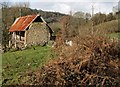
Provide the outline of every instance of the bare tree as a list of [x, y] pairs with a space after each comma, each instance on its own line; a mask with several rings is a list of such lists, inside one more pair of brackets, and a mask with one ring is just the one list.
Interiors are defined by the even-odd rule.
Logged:
[[1, 37], [2, 41], [2, 44], [5, 49], [6, 49], [9, 35], [8, 34], [9, 18], [8, 20], [9, 13], [8, 15], [8, 11], [9, 5], [11, 3], [7, 2], [4, 2], [0, 3], [0, 4], [2, 7], [1, 6], [2, 12], [1, 16], [2, 14], [2, 19], [1, 17], [2, 21], [1, 24], [2, 24], [1, 28], [2, 29], [1, 32], [2, 30], [1, 35], [2, 39]]
[[74, 13], [74, 15], [73, 16], [77, 18], [85, 18], [85, 13], [81, 11]]
[[11, 6], [14, 7], [24, 7], [28, 8], [30, 5], [30, 3], [28, 2], [17, 2]]
[[[27, 14], [27, 7], [28, 9], [30, 5], [29, 2], [17, 2], [11, 6], [13, 7], [13, 8], [19, 12], [16, 13], [19, 13], [19, 16], [23, 16]], [[23, 13], [24, 13], [24, 14], [23, 15]]]

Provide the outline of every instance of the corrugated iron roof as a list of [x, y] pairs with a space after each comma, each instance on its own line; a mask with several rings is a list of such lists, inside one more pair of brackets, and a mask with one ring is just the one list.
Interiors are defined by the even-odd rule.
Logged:
[[23, 30], [27, 29], [27, 27], [40, 15], [27, 15], [29, 16], [25, 16], [17, 18], [13, 24], [12, 25], [9, 31], [11, 32], [18, 31], [25, 31]]

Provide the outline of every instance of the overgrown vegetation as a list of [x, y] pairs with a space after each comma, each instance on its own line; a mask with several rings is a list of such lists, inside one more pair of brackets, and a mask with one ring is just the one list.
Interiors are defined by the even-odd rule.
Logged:
[[107, 22], [99, 24], [99, 25], [94, 26], [95, 30], [94, 28], [94, 31], [98, 31], [98, 33], [115, 33], [120, 32], [120, 27], [119, 22], [120, 20], [113, 20], [108, 22]]
[[[87, 35], [83, 37], [81, 37], [81, 36], [74, 39], [74, 45], [71, 47], [67, 46], [64, 44], [59, 45], [56, 50], [59, 52], [59, 58], [55, 60], [51, 61], [40, 69], [27, 75], [30, 79], [25, 83], [23, 84], [27, 84], [31, 83], [32, 85], [34, 84], [42, 86], [82, 86], [80, 85], [87, 86], [93, 86], [91, 85], [100, 86], [119, 86], [120, 80], [119, 73], [120, 75], [120, 51], [120, 47], [117, 41], [114, 41], [114, 42], [101, 36]], [[33, 81], [32, 78], [35, 78]]]
[[[84, 25], [79, 26], [77, 30], [79, 30], [79, 32], [77, 35], [73, 36], [70, 35], [74, 34], [71, 29], [72, 23], [74, 27], [74, 24], [69, 20], [71, 20], [70, 16], [65, 18], [64, 19], [63, 24], [63, 28], [61, 29], [57, 35], [56, 41], [56, 45], [54, 49], [58, 54], [58, 58], [54, 60], [52, 60], [47, 64], [34, 72], [30, 72], [30, 73], [25, 75], [29, 77], [28, 81], [20, 84], [25, 85], [26, 85], [30, 83], [33, 85], [48, 86], [74, 86], [72, 87], [81, 86], [107, 86], [112, 86], [119, 87], [120, 85], [120, 75], [119, 77], [120, 71], [120, 44], [118, 40], [119, 36], [114, 39], [112, 39], [105, 36], [111, 33], [115, 33], [117, 31], [115, 30], [109, 32], [109, 28], [113, 29], [111, 27], [111, 26], [106, 27], [107, 25], [103, 26], [101, 25], [104, 25], [104, 23], [100, 25], [96, 26], [93, 27], [93, 29], [97, 29], [98, 26], [102, 26], [100, 28], [96, 31], [92, 30], [92, 27], [91, 27], [86, 26], [82, 27]], [[66, 45], [65, 41], [67, 40], [72, 40], [73, 43], [72, 46]], [[99, 33], [101, 28], [105, 28], [103, 29], [102, 33]], [[116, 21], [108, 23], [108, 24], [109, 26], [110, 25]], [[117, 30], [117, 25], [115, 22], [115, 26], [116, 28]], [[104, 29], [108, 29], [107, 33]], [[72, 29], [75, 30], [76, 28]]]
[[112, 33], [108, 35], [110, 38], [115, 38], [119, 40], [120, 40], [120, 32], [116, 33]]

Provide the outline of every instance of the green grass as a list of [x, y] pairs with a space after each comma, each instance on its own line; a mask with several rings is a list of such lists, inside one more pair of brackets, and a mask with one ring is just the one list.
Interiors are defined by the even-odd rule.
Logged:
[[32, 71], [36, 69], [36, 68], [40, 68], [42, 66], [55, 55], [53, 53], [50, 48], [51, 47], [44, 46], [46, 47], [42, 47], [38, 46], [39, 47], [35, 47], [35, 50], [31, 48], [32, 49], [29, 49], [22, 51], [11, 52], [3, 53], [2, 60], [3, 76], [3, 84], [8, 84], [6, 85], [13, 84], [19, 84], [20, 80], [22, 80], [21, 77], [23, 77], [25, 73], [29, 72], [27, 71]]
[[[102, 35], [103, 34], [115, 33], [115, 32], [119, 31], [120, 24], [119, 26], [118, 22], [119, 23], [118, 21], [120, 21], [120, 20], [113, 20], [111, 21], [105, 22], [98, 25], [95, 25], [94, 27], [94, 31], [98, 32], [97, 33]], [[116, 32], [116, 34], [117, 34], [117, 33]]]
[[110, 38], [116, 38], [120, 39], [120, 32], [116, 33], [112, 33], [108, 35]]
[[2, 53], [0, 51], [0, 87], [2, 83]]

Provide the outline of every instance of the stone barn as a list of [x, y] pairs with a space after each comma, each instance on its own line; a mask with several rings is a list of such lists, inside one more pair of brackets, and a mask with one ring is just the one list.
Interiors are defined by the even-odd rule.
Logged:
[[28, 46], [37, 45], [44, 45], [49, 41], [52, 36], [53, 31], [52, 30], [45, 21], [40, 15], [27, 15], [29, 16], [25, 16], [17, 18], [9, 30], [10, 34], [9, 47], [22, 48], [26, 47], [26, 46], [30, 47]]

